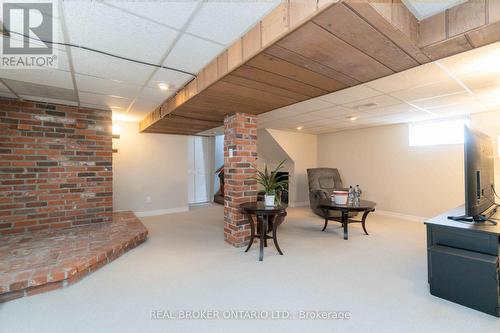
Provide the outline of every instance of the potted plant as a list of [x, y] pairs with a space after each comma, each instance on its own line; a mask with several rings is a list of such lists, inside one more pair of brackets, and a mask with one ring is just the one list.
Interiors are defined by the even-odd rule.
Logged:
[[260, 185], [262, 186], [265, 193], [265, 206], [274, 206], [277, 194], [281, 192], [288, 185], [288, 180], [282, 176], [278, 178], [278, 173], [283, 167], [285, 160], [282, 160], [275, 169], [269, 172], [266, 164], [263, 172], [256, 170], [256, 174], [255, 178]]

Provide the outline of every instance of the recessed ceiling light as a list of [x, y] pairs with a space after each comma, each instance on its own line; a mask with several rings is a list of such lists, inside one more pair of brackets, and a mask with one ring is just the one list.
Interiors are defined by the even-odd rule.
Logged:
[[350, 120], [350, 121], [354, 121], [358, 119], [356, 116], [350, 116], [346, 118]]
[[171, 89], [171, 86], [169, 84], [165, 83], [158, 83], [158, 86], [160, 90], [164, 90], [165, 91]]
[[295, 129], [300, 130], [304, 129], [303, 128], [303, 126], [299, 126]]

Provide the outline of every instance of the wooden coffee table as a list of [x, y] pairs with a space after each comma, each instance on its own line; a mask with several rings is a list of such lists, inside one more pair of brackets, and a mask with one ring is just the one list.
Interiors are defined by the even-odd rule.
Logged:
[[[248, 252], [252, 245], [255, 238], [260, 238], [260, 248], [259, 261], [263, 261], [264, 251], [264, 247], [267, 247], [267, 240], [272, 239], [279, 254], [284, 255], [278, 244], [277, 229], [284, 221], [285, 216], [287, 215], [286, 210], [287, 206], [283, 204], [279, 206], [267, 206], [262, 202], [241, 203], [240, 208], [242, 212], [247, 218], [251, 228], [251, 237], [248, 246], [244, 252]], [[255, 216], [256, 222], [256, 226], [254, 225], [253, 216]], [[268, 235], [272, 230], [272, 236]]]
[[[367, 236], [368, 234], [365, 224], [367, 216], [370, 212], [374, 212], [375, 210], [376, 203], [371, 201], [361, 200], [356, 204], [347, 204], [343, 205], [337, 204], [330, 199], [322, 199], [319, 204], [319, 208], [322, 209], [325, 215], [325, 224], [322, 231], [325, 231], [329, 220], [339, 222], [343, 225], [344, 233], [344, 239], [347, 240], [348, 238], [348, 225], [352, 223], [361, 223], [364, 231]], [[361, 220], [353, 220], [348, 217], [349, 212], [364, 212]], [[341, 216], [340, 220], [337, 218], [333, 218], [329, 217], [329, 211], [341, 211]]]

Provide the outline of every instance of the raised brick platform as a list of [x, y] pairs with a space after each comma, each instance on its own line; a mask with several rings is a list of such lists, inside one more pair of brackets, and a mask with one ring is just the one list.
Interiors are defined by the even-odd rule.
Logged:
[[148, 231], [138, 218], [131, 212], [113, 213], [113, 222], [82, 226], [65, 229], [36, 231], [21, 234], [0, 236], [0, 303], [10, 300], [60, 288], [69, 285], [113, 260], [146, 240]]

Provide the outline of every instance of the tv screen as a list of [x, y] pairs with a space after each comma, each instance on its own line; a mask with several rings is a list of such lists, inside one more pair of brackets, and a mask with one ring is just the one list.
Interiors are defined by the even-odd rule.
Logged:
[[465, 205], [466, 209], [465, 214], [470, 217], [477, 217], [490, 208], [495, 203], [495, 197], [493, 188], [494, 184], [494, 155], [493, 144], [491, 138], [483, 133], [465, 126], [464, 133], [465, 176]]

